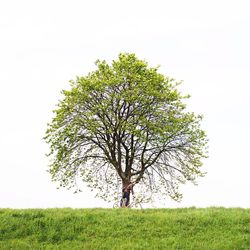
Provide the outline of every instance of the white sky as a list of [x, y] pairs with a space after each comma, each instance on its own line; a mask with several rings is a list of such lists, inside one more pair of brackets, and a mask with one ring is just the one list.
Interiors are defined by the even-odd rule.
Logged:
[[98, 59], [115, 60], [119, 52], [133, 52], [141, 59], [145, 59], [152, 66], [161, 65], [160, 72], [184, 82], [181, 88], [183, 92], [191, 94], [188, 109], [204, 115], [203, 127], [207, 132], [210, 142], [210, 158], [205, 161], [204, 168], [208, 173], [205, 177], [198, 180], [198, 186], [186, 185], [182, 187], [184, 197], [180, 204], [167, 199], [164, 204], [168, 207], [193, 206], [201, 207], [216, 206], [250, 207], [250, 170], [249, 166], [250, 116], [249, 110], [250, 106], [249, 92], [250, 76], [250, 1], [231, 0], [204, 1], [132, 0], [122, 1], [114, 0], [64, 1], [60, 0], [27, 1], [10, 0], [0, 2], [0, 109], [1, 115], [0, 130], [1, 134], [0, 145], [0, 207], [22, 208], [35, 207], [103, 207], [111, 205], [94, 198], [94, 194], [86, 189], [83, 193], [75, 195], [70, 191], [56, 189], [56, 184], [52, 183], [47, 172], [48, 159], [44, 155], [49, 151], [42, 138], [45, 132], [47, 123], [52, 118], [52, 111], [60, 98], [60, 91], [69, 87], [68, 81], [78, 75], [84, 75], [94, 69], [94, 61]]

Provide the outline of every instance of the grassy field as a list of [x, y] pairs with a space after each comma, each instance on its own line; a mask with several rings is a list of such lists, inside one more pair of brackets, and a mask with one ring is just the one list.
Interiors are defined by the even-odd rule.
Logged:
[[69, 209], [30, 209], [24, 210], [4, 209], [0, 209], [0, 249], [70, 249], [144, 249], [193, 249], [197, 250], [208, 249], [220, 250], [243, 249], [250, 249], [250, 209], [246, 209], [234, 208], [230, 209], [222, 208], [214, 208], [198, 209], [194, 208], [172, 209], [147, 209], [143, 210], [121, 209]]

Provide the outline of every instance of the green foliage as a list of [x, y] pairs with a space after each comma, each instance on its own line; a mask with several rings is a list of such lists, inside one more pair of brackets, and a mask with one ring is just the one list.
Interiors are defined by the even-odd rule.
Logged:
[[38, 209], [22, 210], [0, 209], [0, 249], [16, 249], [20, 250], [25, 249], [124, 249], [191, 249], [208, 250], [249, 249], [250, 243], [250, 209], [242, 209], [208, 208], [204, 209], [188, 208], [180, 209], [150, 209], [142, 210], [120, 209], [48, 209], [44, 210]]
[[178, 188], [179, 183], [185, 183], [186, 180], [193, 181], [199, 176], [204, 176], [200, 169], [202, 164], [201, 160], [206, 156], [207, 139], [204, 131], [200, 129], [201, 116], [185, 111], [183, 100], [189, 96], [182, 96], [177, 89], [178, 83], [173, 79], [158, 73], [158, 68], [150, 68], [146, 62], [138, 59], [134, 54], [120, 54], [117, 61], [113, 61], [111, 65], [104, 61], [96, 61], [97, 70], [94, 71], [83, 77], [77, 77], [75, 81], [71, 81], [71, 91], [62, 90], [63, 97], [55, 111], [55, 116], [48, 126], [45, 139], [50, 146], [50, 155], [52, 160], [50, 171], [53, 180], [59, 182], [61, 186], [70, 188], [75, 186], [78, 192], [78, 180], [82, 180], [93, 188], [99, 189], [98, 195], [104, 198], [113, 198], [115, 193], [121, 191], [121, 185], [133, 181], [138, 183], [138, 190], [145, 195], [145, 190], [150, 191], [150, 196], [159, 193], [168, 195], [177, 200], [181, 198]]

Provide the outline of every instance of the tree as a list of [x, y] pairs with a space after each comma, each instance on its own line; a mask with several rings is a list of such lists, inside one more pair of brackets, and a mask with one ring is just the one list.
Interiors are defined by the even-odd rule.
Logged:
[[158, 68], [149, 67], [145, 61], [140, 60], [133, 54], [119, 54], [119, 58], [110, 65], [105, 61], [96, 61], [96, 70], [83, 77], [77, 77], [75, 81], [71, 81], [71, 90], [62, 90], [63, 98], [59, 103], [58, 108], [54, 111], [55, 115], [46, 132], [45, 140], [50, 146], [50, 156], [52, 161], [49, 170], [53, 181], [59, 182], [61, 186], [70, 188], [75, 187], [77, 191], [81, 191], [78, 187], [79, 180], [88, 183], [88, 186], [98, 190], [98, 196], [110, 201], [116, 194], [121, 193], [123, 187], [131, 181], [135, 181], [139, 191], [144, 197], [151, 198], [158, 194], [167, 195], [177, 200], [181, 199], [181, 195], [178, 190], [179, 184], [188, 181], [194, 182], [197, 177], [205, 175], [200, 169], [202, 165], [201, 160], [206, 156], [207, 141], [205, 133], [200, 127], [201, 116], [187, 111], [183, 100], [190, 96], [182, 96], [177, 89], [178, 83], [173, 79], [158, 73]]

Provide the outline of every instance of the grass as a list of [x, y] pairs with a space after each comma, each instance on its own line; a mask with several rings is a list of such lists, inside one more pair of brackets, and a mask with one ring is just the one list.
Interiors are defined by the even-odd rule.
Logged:
[[208, 249], [220, 250], [243, 249], [250, 249], [250, 209], [232, 208], [228, 209], [224, 208], [208, 208], [202, 209], [192, 208], [170, 209], [147, 209], [143, 210], [121, 209], [73, 209], [65, 208], [63, 209], [26, 209], [22, 210], [10, 209], [0, 209], [0, 249], [54, 249], [89, 249], [177, 249], [193, 249], [197, 250]]

